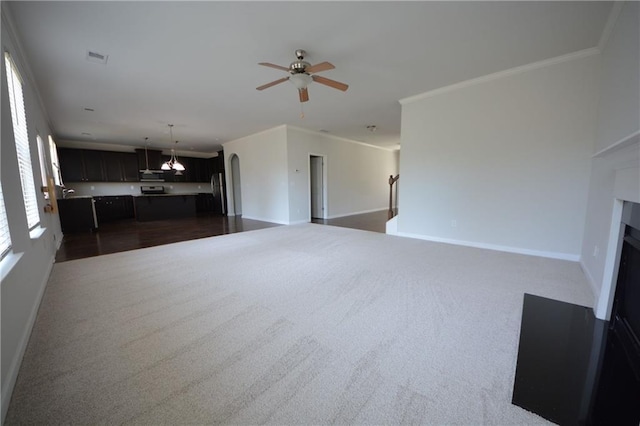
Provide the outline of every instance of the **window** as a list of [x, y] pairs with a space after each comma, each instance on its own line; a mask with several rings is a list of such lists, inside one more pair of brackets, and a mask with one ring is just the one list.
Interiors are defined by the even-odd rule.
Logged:
[[[46, 156], [44, 143], [39, 134], [36, 137], [39, 157], [39, 161], [41, 176], [41, 183], [43, 187], [48, 187], [48, 176], [51, 176], [47, 166]], [[50, 198], [48, 192], [44, 192], [44, 198], [46, 199]]]
[[27, 129], [25, 108], [24, 103], [22, 81], [15, 65], [8, 52], [5, 52], [5, 60], [7, 80], [12, 117], [13, 130], [16, 147], [20, 178], [22, 186], [22, 192], [27, 218], [28, 226], [30, 230], [36, 227], [40, 221], [36, 189], [34, 181]]
[[2, 186], [0, 184], [0, 260], [7, 254], [11, 247], [11, 242], [10, 235], [6, 213], [2, 190]]
[[51, 135], [49, 135], [49, 151], [51, 160], [52, 170], [55, 185], [62, 186], [61, 172], [60, 171], [59, 162], [57, 152], [57, 147]]

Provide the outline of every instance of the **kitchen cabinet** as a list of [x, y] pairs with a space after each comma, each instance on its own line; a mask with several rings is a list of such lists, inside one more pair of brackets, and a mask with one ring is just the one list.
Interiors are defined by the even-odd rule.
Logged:
[[192, 176], [194, 182], [202, 182], [206, 183], [210, 182], [213, 171], [213, 163], [211, 159], [196, 158], [193, 165], [194, 170]]
[[[140, 170], [145, 170], [147, 165], [146, 157], [149, 157], [149, 170], [160, 170], [163, 163], [170, 160], [170, 155], [164, 155], [158, 150], [148, 150], [145, 157], [145, 149], [136, 149], [134, 153], [64, 148], [58, 148], [58, 154], [60, 161], [63, 181], [68, 182], [134, 182], [140, 180]], [[176, 175], [176, 171], [172, 170], [162, 172], [165, 182], [188, 182], [209, 183], [213, 173], [224, 173], [224, 164], [221, 150], [218, 157], [208, 158], [178, 157], [178, 160], [186, 167], [181, 175]]]
[[132, 153], [79, 149], [59, 148], [58, 153], [63, 181], [68, 182], [130, 182], [139, 180], [137, 158], [136, 154]]
[[[213, 164], [211, 159], [188, 157], [178, 157], [179, 162], [182, 163], [185, 168], [181, 175], [177, 175], [175, 170], [164, 171], [164, 178], [165, 182], [188, 182], [209, 183], [213, 172]], [[170, 156], [162, 156], [161, 158], [162, 162], [170, 161]]]
[[92, 197], [77, 197], [75, 198], [61, 199], [57, 200], [59, 214], [62, 231], [63, 233], [82, 232], [95, 230], [97, 226], [93, 201]]
[[83, 160], [83, 164], [86, 181], [96, 182], [107, 181], [106, 177], [102, 155], [102, 151], [87, 150], [83, 150], [82, 154]]
[[196, 194], [183, 194], [177, 195], [166, 194], [164, 195], [142, 195], [133, 197], [136, 221], [146, 221], [194, 217], [196, 216]]
[[138, 160], [137, 155], [133, 153], [123, 153], [122, 157], [123, 177], [123, 181], [132, 182], [139, 181], [139, 177]]
[[138, 162], [137, 155], [133, 153], [115, 152], [110, 152], [104, 151], [102, 154], [103, 167], [105, 176], [105, 181], [112, 182], [122, 182], [139, 181]]
[[196, 212], [214, 212], [214, 197], [212, 193], [198, 193], [196, 196]]
[[148, 166], [149, 170], [160, 170], [163, 162], [162, 159], [162, 152], [159, 150], [154, 150], [148, 149], [145, 157], [145, 149], [143, 148], [141, 149], [136, 149], [137, 161], [138, 166], [138, 170], [145, 170], [147, 167], [147, 156], [148, 158]]
[[225, 170], [224, 161], [224, 154], [223, 150], [219, 151], [218, 152], [218, 156], [211, 159], [212, 165], [212, 172], [215, 173], [223, 173], [223, 175]]
[[130, 219], [134, 218], [133, 196], [94, 196], [95, 203], [95, 207], [98, 224], [101, 224], [124, 219]]
[[75, 149], [58, 148], [58, 155], [63, 182], [78, 182], [87, 181], [86, 176], [84, 171], [83, 150]]

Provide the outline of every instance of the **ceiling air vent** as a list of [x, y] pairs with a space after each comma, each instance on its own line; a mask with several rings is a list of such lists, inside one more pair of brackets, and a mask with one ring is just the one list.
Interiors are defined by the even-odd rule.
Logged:
[[92, 51], [88, 50], [87, 53], [86, 58], [88, 61], [97, 63], [106, 64], [108, 59], [108, 55], [106, 55]]

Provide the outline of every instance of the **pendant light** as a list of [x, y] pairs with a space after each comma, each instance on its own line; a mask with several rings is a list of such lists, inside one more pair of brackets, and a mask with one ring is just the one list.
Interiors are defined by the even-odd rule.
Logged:
[[[175, 170], [177, 171], [176, 175], [182, 175], [182, 171], [186, 168], [178, 161], [175, 149], [171, 147], [171, 156], [170, 160], [162, 164], [161, 170]], [[170, 131], [170, 139], [173, 144], [173, 136], [172, 132], [173, 124], [168, 124]], [[175, 141], [176, 147], [179, 141]]]
[[152, 173], [149, 168], [148, 155], [147, 149], [148, 145], [148, 137], [145, 137], [145, 152], [146, 168], [143, 172], [144, 175], [148, 175], [152, 174]]

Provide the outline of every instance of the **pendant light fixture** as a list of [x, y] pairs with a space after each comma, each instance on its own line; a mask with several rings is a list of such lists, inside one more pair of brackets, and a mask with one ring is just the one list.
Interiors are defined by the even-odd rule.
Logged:
[[[162, 164], [161, 170], [176, 170], [176, 175], [181, 175], [185, 168], [178, 160], [175, 149], [171, 147], [171, 156], [170, 160]], [[173, 144], [173, 136], [172, 132], [173, 124], [168, 124], [170, 131], [170, 140]], [[176, 139], [175, 143], [177, 147], [178, 142]]]
[[145, 137], [145, 152], [146, 168], [143, 172], [144, 175], [148, 175], [152, 174], [152, 173], [149, 168], [148, 155], [147, 149], [148, 145], [148, 137]]

